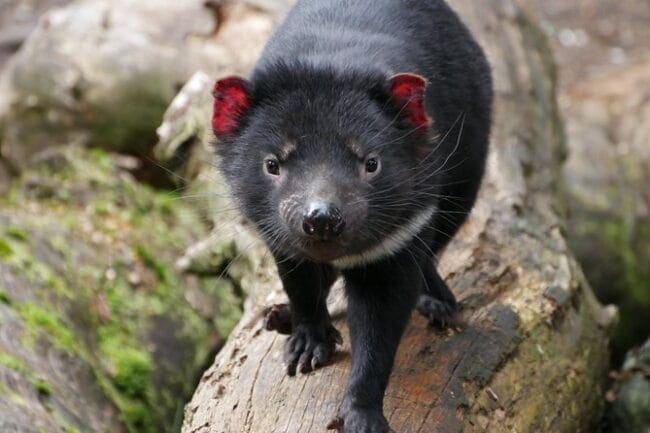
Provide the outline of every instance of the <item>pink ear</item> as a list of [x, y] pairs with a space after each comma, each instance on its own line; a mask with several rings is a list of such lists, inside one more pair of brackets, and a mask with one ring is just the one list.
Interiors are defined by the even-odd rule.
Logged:
[[247, 81], [240, 77], [232, 76], [217, 81], [213, 89], [214, 103], [213, 107], [212, 126], [214, 134], [218, 137], [221, 137], [232, 134], [238, 128], [241, 118], [250, 107], [251, 103], [249, 95], [249, 85]]
[[427, 82], [424, 77], [416, 74], [406, 73], [401, 73], [391, 77], [390, 81], [391, 87], [391, 93], [394, 104], [399, 108], [409, 122], [416, 128], [428, 128], [432, 123], [426, 111], [425, 104], [425, 94]]

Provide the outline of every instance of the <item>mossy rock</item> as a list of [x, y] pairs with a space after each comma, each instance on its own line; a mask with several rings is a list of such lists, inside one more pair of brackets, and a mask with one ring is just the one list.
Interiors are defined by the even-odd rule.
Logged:
[[[196, 384], [196, 379], [239, 317], [242, 303], [238, 281], [217, 278], [223, 270], [207, 275], [179, 271], [174, 264], [188, 246], [208, 236], [213, 224], [202, 217], [195, 204], [173, 193], [158, 191], [141, 184], [116, 164], [117, 158], [102, 151], [71, 147], [55, 152], [25, 171], [0, 204], [0, 431], [32, 432], [37, 431], [121, 432], [130, 433], [169, 432], [178, 430], [183, 406]], [[237, 255], [231, 240], [224, 240], [223, 254]]]
[[650, 339], [648, 339], [643, 346], [629, 351], [627, 354], [621, 370], [614, 375], [615, 380], [609, 395], [613, 400], [608, 409], [607, 417], [608, 427], [607, 432], [616, 433], [650, 433], [650, 374]]
[[598, 297], [602, 302], [618, 304], [620, 311], [620, 322], [612, 341], [615, 362], [621, 361], [629, 348], [642, 344], [647, 337], [647, 327], [643, 319], [650, 314], [650, 188], [650, 103], [650, 93], [638, 90], [646, 88], [650, 78], [650, 60], [645, 60], [619, 69], [606, 75], [583, 82], [568, 94], [567, 123], [569, 157], [564, 169], [566, 206], [569, 211], [568, 236], [570, 243]]
[[155, 130], [167, 106], [176, 93], [178, 85], [184, 83], [196, 69], [220, 65], [223, 61], [213, 61], [225, 57], [223, 49], [211, 39], [197, 37], [211, 32], [214, 27], [214, 17], [200, 2], [172, 2], [165, 0], [151, 0], [136, 2], [121, 0], [110, 1], [91, 0], [75, 2], [45, 13], [6, 69], [0, 75], [0, 121], [4, 126], [0, 131], [4, 157], [21, 169], [34, 154], [54, 144], [78, 142], [124, 152], [146, 154], [155, 142]]

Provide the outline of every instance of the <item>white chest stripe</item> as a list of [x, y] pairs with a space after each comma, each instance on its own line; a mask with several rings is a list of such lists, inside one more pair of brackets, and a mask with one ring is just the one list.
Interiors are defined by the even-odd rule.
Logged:
[[389, 235], [379, 244], [361, 253], [353, 255], [341, 257], [331, 262], [335, 267], [341, 269], [345, 269], [374, 262], [391, 255], [399, 251], [416, 235], [427, 225], [436, 210], [436, 206], [431, 206], [419, 212], [407, 223]]

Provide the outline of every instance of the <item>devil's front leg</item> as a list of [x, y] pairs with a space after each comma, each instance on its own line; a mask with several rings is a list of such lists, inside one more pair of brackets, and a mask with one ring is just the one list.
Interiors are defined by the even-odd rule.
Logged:
[[348, 301], [348, 319], [352, 348], [352, 370], [338, 417], [328, 426], [344, 433], [389, 433], [390, 428], [383, 414], [383, 399], [398, 345], [415, 303], [423, 281], [415, 258], [406, 253], [406, 257], [395, 257], [391, 260], [361, 269], [344, 272]]
[[290, 306], [272, 306], [267, 313], [264, 324], [268, 329], [281, 329], [291, 334], [286, 344], [285, 351], [285, 361], [287, 365], [287, 373], [292, 376], [298, 371], [307, 373], [326, 364], [331, 358], [335, 350], [336, 344], [341, 342], [340, 333], [333, 327], [327, 305], [327, 297], [332, 284], [336, 278], [336, 272], [331, 266], [305, 261], [300, 262], [290, 259], [275, 258], [284, 289], [290, 300]]
[[422, 270], [425, 282], [422, 293], [417, 302], [417, 309], [428, 321], [430, 326], [434, 329], [442, 331], [448, 328], [459, 330], [463, 327], [462, 320], [460, 316], [458, 304], [454, 295], [451, 291], [446, 283], [439, 274], [434, 264], [430, 262], [423, 265]]

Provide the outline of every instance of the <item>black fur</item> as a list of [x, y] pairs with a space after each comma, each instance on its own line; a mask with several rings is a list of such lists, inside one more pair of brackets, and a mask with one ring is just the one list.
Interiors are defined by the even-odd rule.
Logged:
[[[272, 309], [266, 326], [292, 332], [287, 345], [288, 373], [307, 372], [328, 362], [340, 337], [332, 325], [325, 301], [330, 287], [340, 273], [345, 280], [352, 348], [352, 371], [341, 409], [332, 426], [346, 433], [389, 432], [388, 424], [382, 413], [383, 398], [396, 349], [411, 312], [415, 306], [434, 324], [446, 324], [456, 311], [456, 300], [434, 267], [434, 259], [465, 220], [474, 203], [484, 171], [490, 127], [492, 93], [490, 72], [481, 48], [443, 0], [301, 0], [266, 46], [250, 80], [251, 107], [243, 116], [237, 130], [217, 143], [221, 166], [236, 202], [270, 246], [291, 305]], [[433, 125], [427, 130], [411, 128], [401, 108], [392, 103], [389, 80], [395, 73], [413, 73], [427, 78], [426, 106]], [[320, 243], [304, 235], [301, 228], [302, 215], [315, 194], [336, 202], [347, 224], [341, 237]], [[331, 264], [338, 258], [366, 252], [432, 205], [438, 206], [429, 222], [399, 250], [371, 262], [338, 269]], [[381, 161], [381, 171], [373, 178], [364, 172], [364, 157], [375, 154]], [[264, 171], [264, 159], [273, 154], [280, 160], [280, 175], [273, 177]], [[291, 317], [290, 327], [280, 322]]]

